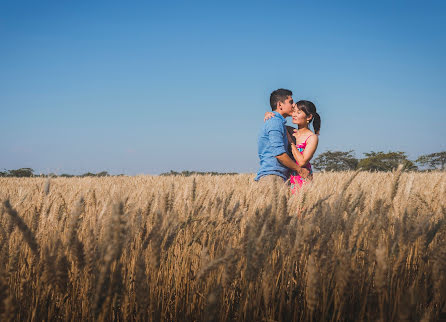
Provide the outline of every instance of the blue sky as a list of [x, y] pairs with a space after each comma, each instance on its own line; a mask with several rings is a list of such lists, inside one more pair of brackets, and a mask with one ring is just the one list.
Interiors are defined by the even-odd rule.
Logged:
[[174, 170], [257, 172], [257, 135], [262, 124], [264, 112], [269, 110], [269, 92], [281, 87], [292, 89], [295, 100], [306, 99], [314, 101], [323, 120], [318, 153], [328, 150], [355, 150], [358, 157], [369, 151], [404, 151], [414, 160], [418, 155], [445, 150], [446, 90], [446, 40], [446, 4], [442, 1], [255, 1], [249, 2], [215, 1], [8, 1], [0, 0], [0, 108], [2, 124], [0, 128], [0, 168], [32, 167], [38, 173], [80, 173], [106, 170], [111, 173], [154, 174]]

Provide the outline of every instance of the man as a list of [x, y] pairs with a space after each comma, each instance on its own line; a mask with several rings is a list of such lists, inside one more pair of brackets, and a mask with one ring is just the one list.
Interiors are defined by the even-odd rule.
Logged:
[[307, 169], [301, 167], [294, 161], [290, 157], [287, 153], [288, 149], [288, 139], [285, 125], [286, 121], [285, 118], [292, 114], [293, 104], [292, 91], [285, 89], [278, 89], [271, 93], [270, 98], [270, 103], [272, 110], [276, 117], [271, 118], [265, 122], [260, 132], [258, 139], [258, 153], [260, 160], [260, 168], [255, 179], [257, 181], [271, 183], [277, 182], [284, 183], [290, 177], [290, 171], [297, 171], [302, 177], [306, 177], [309, 173]]

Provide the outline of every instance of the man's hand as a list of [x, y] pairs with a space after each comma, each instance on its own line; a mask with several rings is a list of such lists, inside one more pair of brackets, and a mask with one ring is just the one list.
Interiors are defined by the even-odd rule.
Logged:
[[308, 177], [310, 173], [308, 169], [301, 167], [297, 164], [285, 153], [282, 154], [277, 156], [276, 157], [280, 163], [281, 163], [286, 167], [297, 172], [301, 177], [305, 179]]
[[[283, 153], [283, 154], [276, 156], [277, 159], [281, 164], [290, 169], [298, 172], [298, 174], [301, 168], [301, 167], [291, 159], [287, 153]], [[304, 171], [303, 174], [305, 174], [306, 173]], [[308, 173], [307, 173], [306, 175], [308, 175]], [[307, 171], [308, 172], [308, 169]]]

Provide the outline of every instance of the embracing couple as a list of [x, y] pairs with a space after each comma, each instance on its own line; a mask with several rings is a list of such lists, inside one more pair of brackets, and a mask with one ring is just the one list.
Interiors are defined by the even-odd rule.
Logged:
[[[293, 193], [300, 187], [312, 179], [312, 168], [309, 162], [313, 156], [317, 148], [321, 120], [315, 106], [312, 102], [304, 100], [294, 103], [291, 91], [286, 89], [278, 89], [271, 93], [270, 98], [270, 104], [273, 112], [266, 112], [264, 122], [258, 138], [258, 153], [260, 160], [260, 167], [255, 180], [269, 185], [278, 182], [282, 183], [289, 182]], [[289, 126], [285, 126], [287, 116], [292, 116], [292, 120], [293, 124], [297, 125], [297, 129]], [[314, 131], [310, 130], [309, 125], [313, 124]]]

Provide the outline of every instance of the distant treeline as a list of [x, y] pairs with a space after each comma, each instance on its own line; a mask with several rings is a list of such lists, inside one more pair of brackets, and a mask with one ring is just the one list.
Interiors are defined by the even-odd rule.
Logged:
[[[98, 173], [93, 173], [89, 172], [79, 175], [66, 174], [62, 174], [58, 175], [53, 173], [47, 174], [35, 174], [33, 168], [22, 168], [14, 170], [5, 170], [4, 172], [0, 172], [0, 177], [97, 177], [120, 176], [124, 176], [124, 174], [114, 175], [109, 174], [106, 170]], [[234, 175], [239, 174], [234, 172], [229, 173], [211, 172], [187, 171], [178, 172], [170, 170], [170, 172], [162, 173], [161, 172], [160, 176], [180, 176], [203, 175]]]
[[[374, 152], [364, 153], [364, 158], [360, 159], [356, 158], [353, 150], [347, 151], [329, 151], [320, 154], [311, 161], [313, 168], [320, 171], [345, 171], [361, 169], [365, 171], [392, 171], [397, 168], [399, 164], [403, 164], [405, 170], [410, 171], [420, 171], [445, 170], [446, 160], [446, 151], [439, 152], [420, 156], [415, 160], [409, 160], [406, 153], [400, 151], [394, 152]], [[81, 175], [62, 174], [58, 175], [52, 173], [46, 174], [35, 175], [33, 168], [21, 168], [14, 170], [6, 170], [0, 173], [0, 177], [31, 177], [35, 176], [46, 177], [101, 177], [112, 176], [106, 171], [95, 173], [88, 172]], [[214, 176], [221, 175], [235, 175], [238, 173], [232, 172], [227, 173], [213, 172], [185, 171], [178, 172], [171, 170], [170, 172], [162, 173], [159, 176], [176, 176], [209, 175]], [[123, 176], [122, 173], [116, 176]]]
[[160, 176], [176, 176], [178, 175], [188, 177], [186, 176], [197, 175], [209, 175], [213, 176], [222, 175], [235, 175], [239, 173], [231, 172], [227, 173], [213, 172], [206, 172], [190, 171], [186, 171], [178, 172], [171, 170], [170, 172], [162, 173], [161, 172]]
[[110, 175], [107, 171], [103, 171], [98, 173], [94, 173], [88, 172], [81, 175], [64, 174], [58, 175], [53, 173], [45, 174], [34, 174], [34, 170], [31, 168], [19, 168], [21, 169], [11, 170], [6, 170], [2, 172], [0, 172], [0, 177], [95, 177], [118, 176], [123, 176], [123, 174], [115, 175]]

